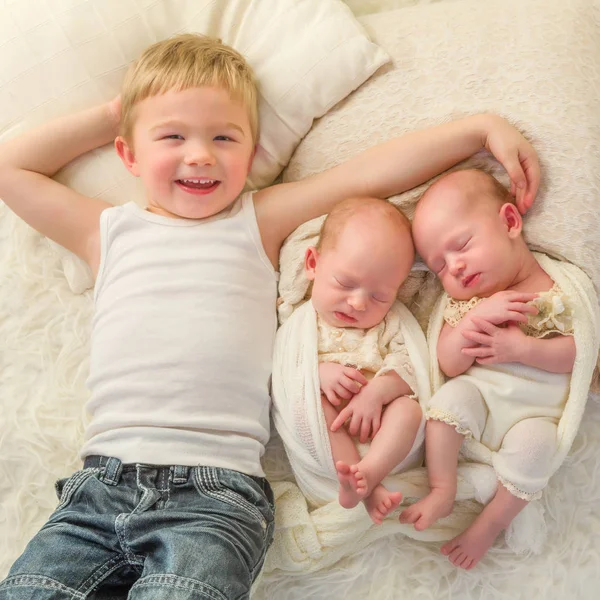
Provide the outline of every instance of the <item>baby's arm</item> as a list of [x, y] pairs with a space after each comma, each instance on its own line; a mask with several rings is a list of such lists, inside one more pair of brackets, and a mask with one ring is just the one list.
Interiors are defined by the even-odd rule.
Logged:
[[574, 365], [576, 353], [575, 341], [573, 336], [566, 336], [561, 335], [551, 338], [540, 338], [526, 337], [519, 362], [531, 366], [554, 373], [571, 373]]
[[527, 322], [527, 314], [537, 314], [537, 309], [529, 303], [538, 294], [512, 291], [503, 291], [497, 293], [481, 302], [466, 315], [455, 328], [445, 323], [438, 341], [437, 354], [440, 367], [447, 377], [452, 377], [462, 374], [472, 365], [476, 358], [484, 356], [478, 346], [482, 344], [483, 324], [488, 324], [498, 329], [497, 325], [513, 322]]
[[35, 229], [83, 258], [96, 271], [99, 255], [99, 214], [111, 205], [98, 199], [88, 198], [51, 179], [54, 174], [75, 158], [95, 148], [111, 142], [116, 137], [119, 118], [118, 100], [50, 122], [0, 146], [0, 198], [19, 216]]
[[506, 327], [501, 328], [484, 321], [478, 321], [480, 331], [467, 334], [468, 338], [480, 346], [464, 349], [464, 353], [481, 364], [491, 364], [516, 362], [554, 373], [572, 373], [576, 350], [573, 336], [558, 336], [550, 338], [534, 338], [526, 335], [518, 326], [511, 324]]
[[397, 398], [413, 393], [410, 387], [395, 371], [390, 371], [382, 375], [374, 378], [356, 394], [352, 398], [347, 406], [340, 411], [338, 416], [331, 427], [331, 431], [335, 431], [350, 419], [348, 430], [351, 435], [360, 435], [360, 442], [364, 443], [377, 434], [381, 425], [382, 408]]
[[254, 197], [258, 221], [265, 248], [272, 259], [276, 255], [283, 240], [303, 222], [329, 212], [335, 204], [350, 197], [371, 196], [385, 198], [413, 188], [484, 148], [488, 149], [503, 164], [516, 186], [518, 207], [524, 213], [532, 203], [539, 183], [539, 167], [536, 153], [524, 137], [502, 118], [492, 115], [476, 115], [395, 138], [371, 148], [340, 165], [301, 181], [272, 186], [256, 193]]
[[454, 377], [463, 373], [473, 364], [475, 358], [463, 353], [462, 349], [476, 346], [477, 344], [467, 339], [463, 335], [463, 331], [470, 327], [470, 322], [464, 317], [456, 327], [452, 327], [448, 323], [444, 323], [442, 330], [439, 337], [437, 348], [437, 357], [440, 368], [447, 377]]

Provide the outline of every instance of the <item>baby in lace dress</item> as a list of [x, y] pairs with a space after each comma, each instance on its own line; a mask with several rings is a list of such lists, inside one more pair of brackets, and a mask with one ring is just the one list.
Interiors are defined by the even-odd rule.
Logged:
[[492, 177], [476, 169], [450, 173], [430, 187], [419, 202], [412, 225], [416, 247], [430, 269], [438, 275], [446, 293], [444, 319], [436, 349], [440, 368], [449, 379], [433, 396], [426, 412], [426, 459], [431, 491], [427, 496], [402, 512], [400, 520], [422, 530], [451, 513], [456, 492], [457, 460], [463, 440], [471, 436], [492, 451], [492, 463], [498, 479], [496, 494], [469, 528], [441, 548], [454, 565], [469, 569], [476, 565], [498, 535], [531, 500], [540, 496], [549, 479], [551, 462], [557, 448], [557, 425], [567, 399], [575, 355], [570, 301], [540, 265], [522, 237], [522, 219], [507, 190]]
[[[312, 283], [312, 302], [317, 315], [319, 375], [323, 410], [340, 485], [339, 500], [342, 507], [351, 508], [363, 501], [372, 520], [378, 523], [401, 502], [401, 493], [388, 491], [380, 482], [391, 472], [398, 472], [421, 464], [424, 435], [424, 418], [415, 394], [416, 382], [400, 327], [402, 305], [396, 299], [398, 289], [409, 274], [415, 256], [408, 220], [391, 204], [375, 198], [359, 198], [345, 201], [335, 207], [324, 222], [318, 246], [306, 249], [305, 274]], [[362, 458], [355, 442], [362, 444], [370, 440], [370, 446]]]

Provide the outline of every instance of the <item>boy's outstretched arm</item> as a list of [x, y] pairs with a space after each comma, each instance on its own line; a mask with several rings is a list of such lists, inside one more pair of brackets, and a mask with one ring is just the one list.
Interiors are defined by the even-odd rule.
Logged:
[[78, 156], [112, 141], [116, 137], [119, 118], [118, 104], [114, 101], [51, 122], [5, 143], [0, 146], [0, 198], [19, 216], [35, 229], [83, 258], [96, 274], [99, 258], [99, 214], [111, 205], [103, 201], [86, 197], [51, 179], [55, 173]]
[[521, 134], [501, 117], [481, 114], [407, 134], [370, 148], [342, 164], [302, 181], [273, 186], [255, 193], [255, 201], [258, 221], [265, 247], [271, 258], [276, 255], [280, 244], [301, 223], [326, 213], [338, 202], [349, 197], [370, 196], [386, 198], [417, 186], [484, 148], [488, 149], [503, 165], [509, 174], [517, 192], [517, 207], [524, 213], [533, 202], [539, 183], [539, 164], [535, 150]]

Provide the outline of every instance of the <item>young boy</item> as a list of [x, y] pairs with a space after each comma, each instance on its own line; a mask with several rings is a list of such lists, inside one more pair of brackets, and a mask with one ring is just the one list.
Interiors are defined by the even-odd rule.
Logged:
[[[465, 170], [444, 176], [429, 188], [418, 204], [413, 223], [413, 233], [417, 249], [431, 270], [438, 274], [447, 296], [443, 327], [437, 345], [437, 356], [441, 370], [451, 379], [440, 388], [432, 398], [426, 414], [426, 458], [431, 490], [427, 496], [402, 512], [401, 520], [423, 530], [451, 512], [455, 498], [458, 454], [465, 436], [472, 437], [490, 449], [498, 483], [495, 496], [467, 530], [443, 546], [442, 550], [456, 566], [469, 569], [475, 566], [499, 534], [531, 500], [540, 496], [549, 479], [552, 459], [557, 449], [557, 425], [566, 401], [575, 355], [571, 312], [575, 307], [537, 261], [522, 237], [522, 220], [506, 189], [483, 171]], [[566, 307], [561, 313], [546, 319], [532, 301], [544, 294], [549, 304]]]
[[[101, 588], [131, 589], [130, 597], [177, 598], [247, 598], [273, 535], [273, 498], [259, 461], [269, 436], [269, 380], [276, 320], [277, 268], [280, 245], [299, 224], [329, 211], [337, 202], [352, 195], [387, 196], [415, 186], [486, 146], [507, 168], [518, 187], [518, 199], [524, 209], [533, 201], [539, 177], [535, 152], [518, 132], [497, 116], [476, 116], [387, 142], [338, 167], [305, 180], [242, 195], [257, 139], [257, 92], [250, 68], [238, 53], [215, 40], [195, 35], [184, 35], [150, 46], [128, 72], [119, 100], [49, 123], [0, 147], [0, 198], [31, 226], [86, 260], [96, 278], [88, 405], [91, 418], [82, 452], [85, 468], [59, 484], [61, 498], [58, 508], [15, 563], [0, 589], [0, 598], [88, 597]], [[130, 203], [118, 207], [78, 194], [50, 178], [74, 158], [115, 139], [116, 149], [127, 169], [142, 181], [146, 195], [145, 209]]]
[[[323, 412], [329, 431], [330, 445], [340, 485], [339, 502], [344, 508], [352, 508], [362, 501], [373, 521], [379, 524], [401, 501], [401, 493], [388, 491], [380, 482], [391, 472], [399, 472], [418, 465], [422, 457], [423, 415], [416, 396], [416, 380], [400, 326], [406, 315], [399, 306], [396, 297], [399, 288], [410, 272], [414, 259], [414, 248], [408, 219], [390, 203], [377, 198], [358, 198], [341, 202], [332, 209], [323, 225], [318, 246], [306, 249], [305, 273], [312, 282], [311, 302], [316, 314], [319, 373]], [[370, 447], [362, 459], [352, 437], [362, 444], [371, 439]]]

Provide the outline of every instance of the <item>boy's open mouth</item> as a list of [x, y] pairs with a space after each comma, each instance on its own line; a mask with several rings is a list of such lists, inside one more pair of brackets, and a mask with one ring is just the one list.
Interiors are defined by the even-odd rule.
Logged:
[[214, 190], [220, 184], [219, 180], [201, 178], [197, 179], [185, 179], [175, 180], [178, 186], [186, 191], [193, 193], [208, 193]]

